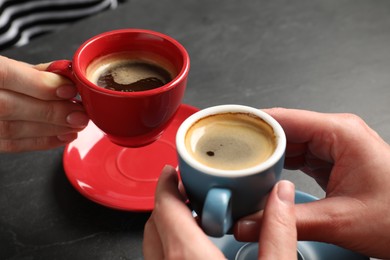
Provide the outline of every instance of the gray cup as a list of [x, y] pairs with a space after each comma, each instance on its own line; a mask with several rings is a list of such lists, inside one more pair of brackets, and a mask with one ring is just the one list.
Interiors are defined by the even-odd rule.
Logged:
[[[284, 165], [284, 157], [286, 145], [286, 138], [283, 129], [276, 120], [266, 113], [260, 110], [250, 107], [239, 105], [223, 105], [208, 108], [200, 111], [194, 114], [185, 120], [179, 128], [176, 138], [176, 142], [179, 161], [179, 169], [182, 181], [189, 199], [191, 206], [200, 218], [202, 227], [206, 234], [216, 237], [220, 237], [227, 233], [230, 233], [234, 222], [243, 217], [264, 208], [265, 202], [268, 194], [279, 179]], [[245, 113], [261, 119], [269, 125], [273, 131], [276, 145], [274, 151], [268, 159], [252, 167], [235, 170], [223, 170], [210, 167], [203, 164], [195, 159], [187, 149], [185, 143], [186, 134], [192, 125], [201, 119], [213, 115], [225, 113]]]

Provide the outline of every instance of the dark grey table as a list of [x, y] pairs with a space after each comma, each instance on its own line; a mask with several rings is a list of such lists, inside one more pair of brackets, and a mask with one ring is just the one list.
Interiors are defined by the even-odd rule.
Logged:
[[[278, 106], [306, 109], [327, 112], [351, 112], [359, 115], [386, 140], [390, 142], [390, 14], [390, 0], [299, 0], [203, 1], [134, 0], [128, 2], [115, 11], [110, 11], [80, 22], [57, 33], [39, 38], [27, 46], [2, 53], [2, 55], [32, 63], [37, 63], [65, 58], [69, 59], [80, 44], [97, 33], [118, 28], [133, 27], [152, 29], [168, 34], [177, 39], [188, 49], [192, 62], [191, 71], [184, 103], [202, 108], [219, 104], [233, 103], [244, 104], [261, 108]], [[48, 151], [0, 155], [0, 259], [143, 259], [141, 250], [143, 226], [148, 217], [148, 213], [123, 212], [103, 207], [84, 198], [70, 185], [64, 174], [62, 159], [63, 148]], [[310, 178], [299, 172], [285, 170], [284, 177], [295, 182], [298, 189], [321, 197], [325, 194]]]

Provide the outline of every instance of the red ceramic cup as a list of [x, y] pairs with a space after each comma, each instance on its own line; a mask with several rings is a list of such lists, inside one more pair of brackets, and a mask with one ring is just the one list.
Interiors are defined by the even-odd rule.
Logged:
[[[140, 29], [123, 29], [103, 33], [88, 40], [78, 48], [72, 61], [64, 60], [55, 61], [49, 66], [48, 71], [60, 74], [69, 78], [76, 84], [84, 107], [91, 120], [102, 130], [113, 143], [128, 147], [137, 147], [147, 145], [158, 139], [180, 106], [185, 90], [190, 64], [188, 53], [182, 45], [167, 35], [152, 31]], [[110, 54], [130, 51], [160, 57], [168, 62], [175, 72], [173, 79], [165, 85], [155, 89], [136, 92], [122, 92], [103, 88], [96, 85], [87, 79], [86, 72], [88, 65], [97, 58]]]

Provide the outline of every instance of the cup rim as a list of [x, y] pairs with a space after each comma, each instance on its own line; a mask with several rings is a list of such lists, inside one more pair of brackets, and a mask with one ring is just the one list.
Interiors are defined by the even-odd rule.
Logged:
[[[117, 96], [120, 97], [133, 97], [153, 95], [165, 92], [178, 85], [186, 78], [189, 72], [190, 66], [190, 60], [189, 55], [187, 51], [181, 43], [169, 36], [165, 34], [151, 30], [146, 29], [128, 28], [125, 29], [120, 29], [108, 31], [94, 36], [83, 43], [76, 51], [73, 57], [72, 65], [75, 76], [81, 80], [86, 85], [91, 89], [104, 94]], [[147, 34], [155, 36], [163, 39], [168, 41], [174, 45], [179, 51], [182, 55], [182, 61], [183, 65], [181, 69], [176, 76], [176, 77], [166, 84], [158, 88], [148, 90], [131, 92], [124, 92], [102, 88], [90, 82], [81, 70], [80, 65], [80, 57], [85, 49], [96, 41], [102, 38], [107, 37], [112, 37], [119, 34], [123, 34], [124, 33], [128, 33]]]
[[[257, 174], [270, 168], [278, 162], [284, 155], [287, 143], [285, 134], [283, 129], [279, 123], [275, 119], [265, 112], [259, 109], [242, 105], [228, 104], [226, 105], [222, 105], [210, 107], [199, 111], [187, 118], [180, 126], [176, 135], [176, 141], [177, 151], [179, 155], [187, 164], [201, 172], [211, 175], [222, 177], [240, 177]], [[273, 128], [277, 143], [275, 151], [267, 160], [252, 167], [236, 170], [223, 170], [210, 167], [203, 164], [191, 157], [185, 145], [185, 137], [187, 132], [191, 125], [202, 118], [212, 115], [226, 113], [230, 112], [235, 113], [249, 113], [262, 119], [266, 122]]]

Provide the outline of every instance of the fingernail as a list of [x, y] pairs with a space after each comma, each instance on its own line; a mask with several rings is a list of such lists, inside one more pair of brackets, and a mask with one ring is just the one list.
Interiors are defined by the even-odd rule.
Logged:
[[164, 171], [168, 171], [173, 167], [167, 164], [165, 165], [164, 166], [162, 170]]
[[69, 124], [75, 126], [79, 127], [83, 127], [87, 125], [89, 121], [89, 120], [88, 116], [84, 113], [79, 111], [75, 112], [74, 112], [68, 115], [66, 119]]
[[77, 94], [77, 90], [75, 86], [71, 85], [63, 85], [59, 87], [58, 87], [56, 91], [56, 94], [59, 98], [68, 99], [75, 97]]
[[295, 191], [295, 187], [293, 183], [289, 181], [285, 180], [281, 180], [277, 185], [277, 192], [278, 198], [282, 201], [287, 204], [294, 204]]
[[62, 142], [67, 142], [65, 143], [72, 141], [77, 138], [77, 133], [68, 133], [70, 134], [66, 134], [57, 136], [58, 139]]
[[260, 229], [259, 225], [256, 221], [252, 220], [239, 220], [236, 225], [235, 235], [241, 240], [246, 241], [252, 240], [253, 233], [254, 234], [259, 234], [259, 229]]

